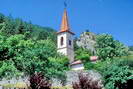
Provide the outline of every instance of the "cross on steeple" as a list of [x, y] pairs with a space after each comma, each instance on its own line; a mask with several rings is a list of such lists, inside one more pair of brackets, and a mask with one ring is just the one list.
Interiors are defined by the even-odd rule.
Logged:
[[63, 54], [68, 57], [70, 63], [74, 61], [74, 54], [73, 41], [73, 37], [74, 33], [72, 32], [71, 31], [69, 25], [69, 23], [67, 13], [66, 6], [67, 8], [66, 0], [64, 3], [64, 8], [65, 6], [63, 14], [62, 21], [61, 25], [60, 30], [61, 31], [57, 32], [57, 48], [58, 50], [56, 51], [62, 54]]

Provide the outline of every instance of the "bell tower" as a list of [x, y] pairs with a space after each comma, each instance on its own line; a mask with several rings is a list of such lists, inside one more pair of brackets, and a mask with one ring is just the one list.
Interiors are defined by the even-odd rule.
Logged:
[[71, 31], [69, 25], [67, 13], [66, 7], [64, 10], [62, 21], [60, 30], [57, 34], [57, 51], [62, 54], [68, 57], [69, 58], [69, 62], [72, 63], [74, 60], [74, 52], [73, 41], [73, 37], [74, 33], [72, 32]]

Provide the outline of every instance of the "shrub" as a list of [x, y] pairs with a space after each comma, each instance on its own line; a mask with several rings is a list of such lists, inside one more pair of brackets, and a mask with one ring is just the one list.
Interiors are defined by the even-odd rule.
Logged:
[[95, 64], [90, 62], [86, 62], [84, 65], [86, 70], [87, 69], [88, 70], [89, 69], [93, 69], [95, 65]]
[[98, 85], [98, 81], [95, 81], [90, 78], [89, 79], [86, 75], [80, 74], [79, 75], [79, 82], [77, 82], [73, 83], [73, 89], [102, 89], [102, 87]]
[[129, 66], [129, 69], [133, 69], [133, 60], [129, 59], [124, 59], [120, 60], [118, 63], [117, 61], [118, 66]]
[[133, 82], [133, 76], [132, 78], [133, 73], [132, 68], [133, 70], [133, 61], [129, 59], [124, 59], [116, 58], [113, 60], [109, 59], [111, 60], [99, 61], [94, 65], [94, 68], [100, 72], [101, 72], [102, 76], [103, 74], [104, 81], [104, 85], [106, 89], [128, 89], [128, 87], [132, 84], [130, 84], [132, 80]]
[[128, 66], [120, 66], [113, 64], [111, 66], [104, 69], [103, 74], [104, 80], [105, 78], [105, 83], [104, 84], [107, 89], [127, 89], [127, 84], [126, 84], [128, 80], [133, 79], [133, 77], [130, 76], [133, 74], [131, 71], [131, 69], [130, 71]]
[[77, 49], [75, 53], [76, 54], [75, 58], [76, 56], [76, 59], [81, 60], [84, 62], [89, 61], [89, 59], [91, 55], [90, 51], [87, 50], [82, 48], [78, 48], [80, 49]]
[[51, 84], [45, 77], [44, 79], [44, 75], [41, 74], [43, 73], [36, 73], [32, 75], [32, 77], [31, 75], [29, 80], [30, 82], [30, 87], [33, 89], [51, 89]]
[[3, 78], [4, 77], [9, 79], [13, 77], [17, 77], [21, 75], [22, 73], [16, 69], [16, 68], [12, 60], [7, 60], [5, 61], [0, 61], [0, 78]]

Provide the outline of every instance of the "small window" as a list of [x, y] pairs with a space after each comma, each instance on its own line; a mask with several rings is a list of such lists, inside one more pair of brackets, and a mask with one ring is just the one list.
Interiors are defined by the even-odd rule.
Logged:
[[64, 39], [65, 38], [61, 37], [61, 47], [64, 43]]
[[69, 40], [69, 45], [71, 45], [71, 40]]

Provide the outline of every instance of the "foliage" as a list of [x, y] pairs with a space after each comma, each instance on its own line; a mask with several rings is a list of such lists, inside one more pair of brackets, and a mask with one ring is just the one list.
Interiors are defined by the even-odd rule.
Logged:
[[133, 46], [129, 46], [129, 51], [133, 51]]
[[[62, 56], [58, 55], [55, 42], [56, 40], [56, 33], [53, 29], [39, 26], [37, 25], [33, 25], [30, 21], [29, 23], [25, 22], [20, 19], [14, 19], [10, 16], [11, 17], [7, 17], [1, 14], [0, 15], [0, 56], [0, 62], [2, 61], [6, 63], [8, 62], [6, 61], [12, 61], [13, 65], [13, 67], [20, 71], [21, 72], [25, 73], [23, 74], [31, 75], [35, 73], [36, 72], [41, 72], [45, 74], [47, 78], [62, 76], [60, 75], [64, 76], [64, 71], [68, 69], [68, 59]], [[4, 75], [0, 75], [1, 77]], [[3, 68], [2, 71], [4, 71]]]
[[97, 70], [103, 75], [105, 88], [110, 89], [129, 89], [126, 87], [130, 87], [126, 85], [129, 85], [130, 81], [133, 79], [132, 74], [133, 76], [133, 70], [132, 72], [133, 67], [132, 65], [133, 61], [129, 59], [126, 59], [116, 58], [113, 60], [109, 60], [101, 61], [97, 62], [95, 66], [93, 67]]
[[103, 73], [105, 80], [105, 87], [108, 89], [127, 89], [127, 87], [125, 83], [127, 83], [128, 80], [133, 79], [133, 77], [130, 76], [133, 74], [128, 68], [128, 66], [120, 66], [122, 67], [114, 65], [113, 65], [111, 66], [105, 69], [107, 70], [104, 71], [104, 75]]
[[76, 59], [81, 60], [84, 62], [90, 61], [89, 60], [91, 54], [88, 50], [81, 48], [80, 48], [76, 50], [75, 53], [76, 54], [75, 57]]
[[98, 85], [98, 81], [95, 81], [90, 78], [89, 79], [86, 75], [80, 74], [79, 75], [79, 82], [77, 82], [73, 83], [73, 89], [102, 89], [102, 87]]
[[[133, 58], [132, 60], [130, 59], [122, 59], [118, 61], [115, 63], [119, 66], [128, 66], [129, 68], [129, 69], [133, 70]], [[117, 58], [116, 60], [118, 60]]]
[[26, 35], [27, 39], [41, 40], [50, 39], [53, 41], [56, 41], [56, 32], [52, 29], [47, 27], [43, 27], [36, 25], [34, 25], [30, 22], [25, 22], [18, 18], [16, 19], [14, 19], [10, 16], [7, 17], [2, 14], [0, 14], [0, 32], [4, 34], [6, 35], [4, 36], [9, 36], [17, 34], [21, 34]]
[[30, 82], [30, 87], [33, 89], [51, 89], [51, 83], [44, 77], [45, 76], [40, 73], [36, 73], [32, 75], [32, 77], [31, 75], [29, 80]]
[[88, 69], [93, 69], [94, 68], [96, 64], [95, 64], [91, 62], [88, 62], [84, 63], [84, 65], [85, 69], [90, 70]]
[[128, 48], [121, 43], [119, 41], [115, 40], [114, 39], [111, 35], [105, 34], [100, 34], [102, 35], [97, 35], [96, 40], [97, 43], [96, 47], [97, 51], [97, 55], [98, 55], [100, 59], [106, 59], [116, 57], [126, 56], [128, 52]]
[[76, 41], [77, 43], [78, 38], [76, 36], [73, 41], [74, 51], [76, 51], [80, 48], [77, 44]]
[[[54, 58], [51, 57], [47, 60], [50, 62], [46, 65], [48, 65], [46, 69], [48, 73], [48, 75], [46, 76], [50, 77], [62, 79], [66, 79], [64, 78], [65, 76], [65, 71], [68, 70], [68, 65], [69, 63], [67, 58], [66, 57]], [[57, 77], [57, 75], [58, 75], [58, 76]]]
[[[25, 40], [25, 36], [20, 34], [18, 35], [13, 35], [7, 38], [7, 37], [0, 35], [0, 39], [1, 39], [0, 43], [1, 45], [0, 49], [1, 57], [0, 59], [3, 60], [13, 60], [15, 67], [16, 68], [22, 72], [23, 72], [30, 75], [36, 72], [42, 72], [46, 74], [49, 78], [51, 77], [60, 76], [61, 79], [61, 75], [64, 76], [64, 72], [63, 71], [68, 69], [68, 59], [65, 57], [61, 56], [57, 54], [56, 47], [55, 43], [51, 40], [50, 39], [44, 40], [40, 40], [36, 41], [29, 39], [30, 40], [26, 39]], [[62, 79], [64, 79], [63, 77]]]
[[0, 78], [6, 77], [5, 78], [17, 77], [21, 75], [20, 71], [16, 69], [16, 67], [14, 65], [13, 61], [9, 60], [11, 61], [7, 60], [8, 61], [0, 61]]

